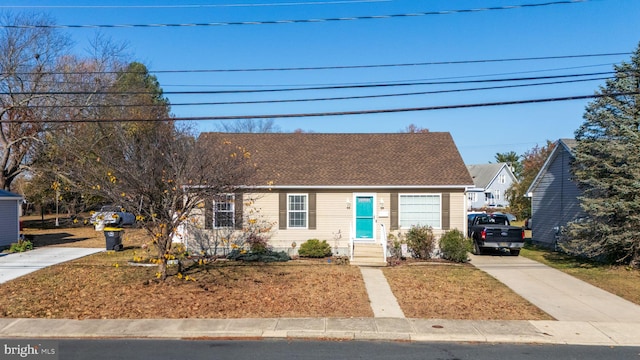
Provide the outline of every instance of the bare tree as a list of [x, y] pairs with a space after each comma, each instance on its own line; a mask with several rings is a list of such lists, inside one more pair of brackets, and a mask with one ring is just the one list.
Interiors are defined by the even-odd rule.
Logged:
[[75, 137], [67, 137], [62, 147], [67, 170], [64, 176], [82, 192], [94, 194], [137, 213], [141, 225], [152, 237], [160, 261], [159, 276], [164, 280], [167, 275], [167, 257], [172, 247], [173, 238], [181, 224], [187, 220], [187, 216], [202, 205], [203, 201], [222, 193], [232, 193], [240, 183], [245, 185], [255, 170], [249, 151], [227, 142], [207, 143], [197, 141], [189, 128], [177, 125], [171, 120], [168, 101], [163, 98], [161, 89], [155, 77], [148, 74], [143, 64], [133, 63], [119, 74], [111, 90], [120, 94], [118, 106], [103, 107], [96, 122], [75, 124]]
[[9, 14], [3, 16], [1, 20], [4, 25], [19, 25], [23, 27], [4, 27], [0, 33], [0, 188], [10, 190], [12, 181], [23, 172], [35, 158], [34, 147], [41, 139], [48, 126], [44, 121], [50, 117], [52, 108], [48, 106], [55, 102], [53, 96], [46, 93], [56, 84], [53, 73], [59, 58], [68, 48], [70, 41], [56, 30], [42, 25], [51, 25], [52, 21], [44, 15], [32, 14], [13, 15]]
[[222, 122], [218, 127], [221, 132], [240, 133], [269, 133], [280, 132], [280, 128], [275, 124], [273, 119], [246, 119], [242, 120], [237, 120], [230, 122]]

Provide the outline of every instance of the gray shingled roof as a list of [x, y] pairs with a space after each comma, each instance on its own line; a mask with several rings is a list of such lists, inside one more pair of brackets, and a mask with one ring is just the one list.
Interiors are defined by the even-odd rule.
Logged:
[[21, 195], [17, 194], [5, 190], [1, 190], [0, 188], [0, 198], [6, 199], [10, 198], [15, 199], [21, 199], [22, 197]]
[[206, 143], [211, 149], [217, 143], [229, 143], [247, 148], [258, 167], [258, 172], [252, 185], [263, 185], [270, 181], [276, 186], [458, 186], [471, 186], [473, 182], [450, 134], [443, 132], [423, 133], [359, 134], [283, 133], [250, 134], [244, 133], [202, 133], [198, 141]]
[[491, 163], [488, 164], [467, 165], [467, 168], [474, 182], [474, 186], [477, 188], [487, 188], [500, 170], [506, 163]]

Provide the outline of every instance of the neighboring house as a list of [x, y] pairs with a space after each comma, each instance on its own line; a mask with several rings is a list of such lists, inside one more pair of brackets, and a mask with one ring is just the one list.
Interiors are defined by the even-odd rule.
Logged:
[[498, 207], [503, 208], [509, 206], [509, 202], [506, 197], [506, 190], [517, 180], [511, 169], [507, 163], [492, 163], [490, 164], [466, 165], [474, 183], [474, 188], [467, 191], [467, 203], [468, 209], [480, 209], [488, 207]]
[[572, 179], [571, 162], [574, 158], [573, 151], [577, 141], [570, 139], [560, 139], [556, 143], [554, 148], [531, 185], [527, 191], [527, 196], [531, 198], [532, 214], [532, 242], [536, 244], [551, 248], [555, 247], [558, 233], [567, 223], [581, 217], [583, 213], [578, 197], [583, 194]]
[[0, 190], [0, 250], [7, 248], [9, 248], [12, 243], [16, 243], [18, 241], [20, 234], [20, 229], [19, 220], [21, 204], [23, 199], [22, 196], [4, 190]]
[[387, 233], [405, 233], [414, 225], [430, 225], [437, 236], [452, 228], [466, 231], [465, 189], [474, 186], [450, 133], [431, 132], [426, 133], [361, 134], [277, 133], [248, 134], [228, 133], [202, 133], [198, 140], [213, 148], [215, 144], [232, 144], [246, 148], [257, 167], [257, 175], [249, 182], [256, 185], [242, 187], [240, 192], [221, 195], [205, 202], [205, 207], [199, 217], [199, 223], [213, 235], [216, 229], [241, 229], [247, 226], [247, 219], [259, 213], [263, 223], [273, 224], [270, 242], [274, 249], [295, 252], [297, 246], [312, 238], [327, 240], [336, 254], [352, 255], [357, 244], [386, 244]]

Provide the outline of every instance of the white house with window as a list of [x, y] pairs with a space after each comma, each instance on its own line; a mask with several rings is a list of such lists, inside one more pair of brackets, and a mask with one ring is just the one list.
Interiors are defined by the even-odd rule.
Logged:
[[466, 230], [465, 190], [474, 186], [450, 133], [431, 132], [427, 133], [360, 134], [275, 133], [266, 134], [202, 133], [198, 141], [231, 143], [247, 149], [256, 165], [257, 174], [250, 184], [240, 184], [236, 192], [205, 201], [205, 208], [201, 217], [204, 228], [213, 231], [223, 228], [240, 232], [257, 213], [265, 223], [272, 224], [270, 243], [276, 250], [296, 251], [294, 246], [314, 238], [328, 241], [336, 254], [356, 256], [358, 249], [367, 246], [385, 248], [387, 234], [407, 231], [413, 226], [422, 225], [431, 226], [437, 236], [451, 229]]
[[492, 163], [490, 164], [467, 165], [468, 170], [474, 182], [474, 187], [468, 190], [467, 195], [467, 208], [470, 210], [492, 207], [504, 208], [510, 206], [506, 194], [507, 189], [517, 180], [508, 163]]

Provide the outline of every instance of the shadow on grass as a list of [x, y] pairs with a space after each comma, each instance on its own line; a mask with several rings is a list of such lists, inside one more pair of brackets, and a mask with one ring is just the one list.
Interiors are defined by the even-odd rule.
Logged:
[[525, 242], [525, 249], [535, 253], [547, 262], [557, 268], [564, 268], [568, 269], [573, 268], [603, 268], [610, 267], [611, 264], [604, 263], [585, 258], [577, 257], [558, 251], [534, 245], [529, 242]]
[[60, 233], [47, 234], [37, 235], [25, 235], [26, 239], [32, 241], [34, 248], [53, 245], [69, 244], [90, 239], [86, 237], [74, 237], [74, 235], [69, 233], [62, 232]]

